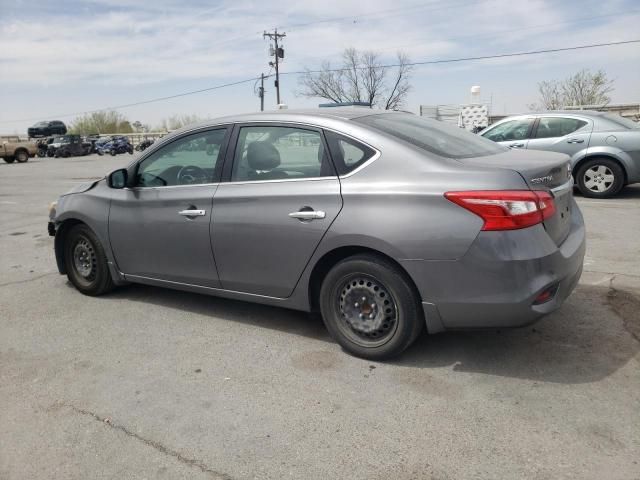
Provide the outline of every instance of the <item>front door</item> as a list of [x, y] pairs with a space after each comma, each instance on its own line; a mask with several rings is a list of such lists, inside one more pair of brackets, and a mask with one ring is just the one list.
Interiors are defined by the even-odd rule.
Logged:
[[229, 182], [221, 183], [214, 196], [211, 235], [221, 283], [224, 289], [282, 298], [290, 295], [313, 253], [342, 206], [339, 181], [326, 150], [321, 130], [291, 124], [287, 125], [259, 124], [238, 127], [234, 135], [235, 148]]
[[218, 184], [228, 135], [227, 127], [202, 131], [180, 137], [143, 158], [137, 167], [134, 185], [130, 188], [115, 190], [111, 203], [109, 221], [109, 236], [118, 268], [126, 275], [218, 288], [219, 282], [215, 262], [211, 248], [209, 228], [212, 215], [212, 200]]
[[543, 150], [564, 153], [572, 157], [577, 153], [588, 148], [591, 132], [593, 126], [591, 122], [584, 119], [567, 117], [552, 117], [539, 117], [537, 125], [529, 142], [527, 148], [534, 150]]

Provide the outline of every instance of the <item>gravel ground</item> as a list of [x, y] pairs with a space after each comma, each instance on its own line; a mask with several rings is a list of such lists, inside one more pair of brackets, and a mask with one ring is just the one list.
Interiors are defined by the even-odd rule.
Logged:
[[225, 479], [494, 479], [511, 478], [640, 479], [640, 186], [628, 187], [619, 198], [605, 201], [578, 198], [588, 226], [588, 250], [582, 282], [563, 307], [534, 326], [520, 330], [453, 333], [422, 337], [404, 356], [392, 362], [376, 363], [350, 357], [331, 341], [319, 319], [303, 313], [151, 287], [129, 286], [99, 299], [82, 296], [56, 271], [51, 239], [46, 232], [47, 204], [73, 185], [104, 174], [131, 161], [131, 156], [34, 159], [25, 164], [0, 165], [0, 479], [204, 478]]

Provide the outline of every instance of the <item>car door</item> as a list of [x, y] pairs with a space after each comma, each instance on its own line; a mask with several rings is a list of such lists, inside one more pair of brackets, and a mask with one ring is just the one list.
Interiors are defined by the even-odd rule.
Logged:
[[210, 228], [212, 201], [220, 176], [230, 128], [222, 127], [186, 134], [144, 156], [132, 171], [133, 182], [130, 188], [115, 190], [111, 202], [109, 221], [109, 237], [118, 268], [127, 276], [134, 276], [209, 287], [219, 287], [219, 281], [210, 241]]
[[482, 133], [483, 137], [504, 145], [510, 148], [519, 149], [523, 149], [527, 148], [530, 134], [533, 128], [535, 118], [531, 116], [526, 116], [500, 122]]
[[593, 126], [592, 122], [586, 118], [551, 116], [541, 116], [536, 123], [535, 129], [529, 142], [527, 148], [534, 150], [543, 150], [564, 153], [572, 157], [577, 153], [588, 148], [590, 138]]
[[214, 197], [211, 237], [221, 283], [224, 289], [282, 298], [290, 295], [314, 251], [342, 207], [340, 184], [326, 149], [321, 129], [293, 124], [260, 123], [239, 125], [235, 129], [231, 145], [235, 146], [232, 157], [234, 161], [225, 166], [225, 177], [230, 181], [221, 183]]

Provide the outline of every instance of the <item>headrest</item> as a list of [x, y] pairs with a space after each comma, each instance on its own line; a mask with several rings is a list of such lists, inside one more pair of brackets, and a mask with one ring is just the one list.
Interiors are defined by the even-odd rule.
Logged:
[[279, 152], [272, 144], [267, 141], [256, 141], [249, 144], [247, 151], [247, 159], [249, 167], [254, 170], [270, 170], [279, 166], [281, 161]]

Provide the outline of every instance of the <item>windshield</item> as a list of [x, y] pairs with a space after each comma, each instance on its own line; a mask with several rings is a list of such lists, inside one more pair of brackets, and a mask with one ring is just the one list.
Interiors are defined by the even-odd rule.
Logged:
[[602, 116], [610, 122], [622, 127], [626, 129], [640, 129], [640, 123], [631, 120], [623, 117], [619, 115], [611, 114], [606, 114]]
[[35, 124], [34, 127], [44, 127], [48, 126], [48, 122], [39, 122]]
[[492, 155], [504, 152], [509, 149], [496, 143], [457, 127], [438, 121], [404, 113], [387, 113], [367, 116], [354, 119], [355, 122], [364, 124], [400, 139], [429, 152], [444, 157], [456, 159]]

